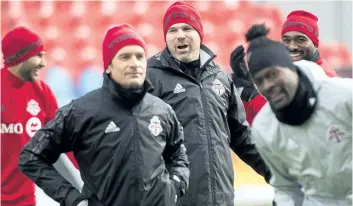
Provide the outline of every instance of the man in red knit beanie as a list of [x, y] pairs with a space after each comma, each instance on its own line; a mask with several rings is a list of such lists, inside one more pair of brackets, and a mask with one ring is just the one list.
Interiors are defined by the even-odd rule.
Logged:
[[[151, 84], [146, 79], [146, 70], [147, 64], [145, 43], [140, 35], [132, 26], [125, 24], [112, 27], [108, 30], [103, 41], [102, 47], [104, 71], [102, 75], [104, 79], [102, 87], [95, 90], [71, 102], [58, 110], [54, 120], [39, 130], [21, 152], [19, 163], [20, 170], [34, 181], [47, 194], [61, 205], [72, 206], [133, 206], [137, 205], [150, 206], [175, 206], [178, 199], [188, 187], [189, 172], [186, 151], [183, 142], [183, 130], [170, 106], [160, 99], [148, 93]], [[81, 175], [85, 183], [81, 192], [70, 184], [50, 166], [64, 151], [73, 151], [80, 167]], [[42, 144], [39, 139], [47, 143]]]
[[231, 79], [215, 62], [216, 55], [208, 48], [202, 42], [204, 36], [201, 15], [191, 4], [177, 0], [166, 10], [163, 20], [163, 31], [167, 47], [161, 52], [150, 58], [148, 62], [148, 77], [153, 84], [154, 88], [151, 93], [161, 98], [170, 105], [176, 112], [178, 119], [184, 127], [185, 135], [185, 144], [190, 162], [190, 187], [177, 204], [181, 206], [234, 205], [234, 190], [233, 183], [234, 175], [230, 149], [258, 173], [266, 178], [270, 176], [268, 170], [251, 141], [251, 134], [249, 125], [245, 118], [244, 108], [238, 93]]
[[[297, 61], [302, 59], [316, 62], [325, 72], [327, 76], [332, 77], [337, 76], [335, 70], [324, 61], [322, 59], [319, 52], [319, 37], [318, 18], [313, 14], [306, 11], [298, 10], [290, 13], [285, 22], [282, 29], [282, 40], [289, 50], [293, 61]], [[267, 101], [262, 95], [260, 95], [251, 78], [244, 58], [245, 56], [245, 48], [241, 45], [234, 49], [231, 55], [230, 64], [233, 71], [233, 80], [235, 83], [238, 90], [240, 90], [241, 96], [247, 115], [247, 121], [251, 124], [256, 115]], [[247, 31], [246, 38], [248, 42], [257, 39], [267, 39], [266, 35], [269, 33], [269, 29], [266, 28], [264, 24], [255, 24]]]
[[301, 10], [297, 10], [291, 12], [288, 16], [282, 28], [282, 40], [289, 50], [292, 57], [293, 61], [297, 61], [303, 59], [315, 62], [321, 66], [325, 71], [326, 74], [331, 77], [337, 76], [335, 70], [322, 60], [319, 51], [319, 34], [318, 17], [311, 13], [306, 11]]
[[[18, 27], [8, 32], [2, 40], [2, 50], [4, 61], [4, 67], [1, 71], [1, 206], [28, 206], [36, 204], [35, 190], [35, 186], [32, 181], [23, 175], [18, 168], [18, 160], [20, 152], [25, 145], [41, 126], [48, 122], [53, 118], [58, 107], [57, 102], [50, 88], [42, 81], [38, 80], [39, 72], [45, 65], [44, 57], [45, 51], [44, 45], [42, 39], [35, 33], [24, 27]], [[71, 176], [72, 169], [74, 168], [66, 156], [62, 156], [55, 166], [70, 180], [76, 181]], [[72, 153], [71, 155], [72, 162], [74, 160]], [[79, 179], [79, 185], [83, 181]], [[68, 164], [71, 168], [64, 166]]]

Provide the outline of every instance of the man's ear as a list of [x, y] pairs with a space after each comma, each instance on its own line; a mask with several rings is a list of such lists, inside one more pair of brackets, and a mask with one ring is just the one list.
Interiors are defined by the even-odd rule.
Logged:
[[105, 72], [108, 74], [110, 74], [112, 69], [112, 64], [111, 62], [108, 66], [108, 67]]

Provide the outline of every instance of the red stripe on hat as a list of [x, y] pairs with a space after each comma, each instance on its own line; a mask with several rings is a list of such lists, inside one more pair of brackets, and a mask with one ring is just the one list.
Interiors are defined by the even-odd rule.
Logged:
[[302, 33], [308, 36], [313, 42], [316, 46], [319, 46], [319, 37], [318, 18], [313, 14], [309, 12], [301, 10], [297, 10], [292, 12], [288, 15], [286, 20], [282, 28], [281, 36], [282, 34], [282, 36], [286, 33], [290, 31], [297, 31]]
[[201, 20], [201, 16], [199, 12], [191, 5], [185, 2], [181, 2], [179, 1], [174, 3], [167, 9], [167, 10], [164, 16], [163, 21], [163, 27], [164, 37], [165, 39], [169, 28], [173, 25], [179, 23], [183, 23], [187, 24], [191, 26], [199, 33], [201, 41], [202, 41], [203, 37], [203, 28]]
[[38, 35], [28, 29], [24, 27], [17, 27], [6, 34], [2, 41], [2, 48], [4, 63], [6, 67], [14, 66], [45, 50], [43, 41]]
[[103, 56], [104, 69], [105, 71], [108, 67], [111, 61], [118, 51], [122, 48], [129, 45], [136, 45], [141, 46], [146, 52], [146, 46], [144, 41], [141, 35], [131, 26], [127, 24], [121, 24], [123, 25], [116, 26], [108, 30], [104, 39], [102, 48]]

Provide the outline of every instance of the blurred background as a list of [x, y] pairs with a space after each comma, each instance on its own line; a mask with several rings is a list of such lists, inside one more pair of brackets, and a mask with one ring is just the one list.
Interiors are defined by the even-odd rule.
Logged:
[[[2, 37], [11, 29], [17, 26], [26, 26], [35, 31], [44, 39], [47, 50], [46, 57], [47, 67], [41, 71], [42, 79], [49, 84], [56, 96], [60, 107], [88, 92], [101, 86], [102, 82], [102, 63], [101, 45], [107, 29], [112, 25], [122, 23], [129, 23], [139, 30], [148, 44], [147, 48], [149, 57], [161, 51], [165, 46], [162, 28], [162, 21], [165, 10], [174, 1], [1, 1], [1, 33]], [[281, 40], [280, 34], [282, 25], [288, 13], [297, 9], [307, 10], [318, 16], [320, 32], [320, 51], [323, 59], [333, 66], [338, 74], [345, 77], [352, 77], [352, 1], [245, 1], [227, 0], [225, 1], [191, 1], [201, 13], [205, 36], [203, 43], [214, 51], [217, 55], [216, 61], [226, 72], [230, 72], [229, 60], [231, 51], [240, 44], [247, 46], [245, 39], [245, 32], [255, 23], [265, 23], [271, 30], [269, 37], [276, 40]], [[273, 190], [256, 174], [233, 154], [235, 178], [236, 205], [269, 205], [273, 197]]]

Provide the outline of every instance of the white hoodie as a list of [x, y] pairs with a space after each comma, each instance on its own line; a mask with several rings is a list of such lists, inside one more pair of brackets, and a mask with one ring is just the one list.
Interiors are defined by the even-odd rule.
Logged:
[[352, 79], [326, 77], [322, 68], [318, 65], [312, 62], [302, 60], [294, 63], [308, 76], [317, 94], [317, 103], [315, 111], [309, 120], [300, 126], [291, 126], [279, 122], [267, 103], [257, 115], [252, 125], [253, 133], [253, 139], [261, 155], [270, 168], [273, 175], [270, 182], [275, 189], [275, 199], [278, 206], [345, 206], [352, 205], [352, 91], [353, 83]]

